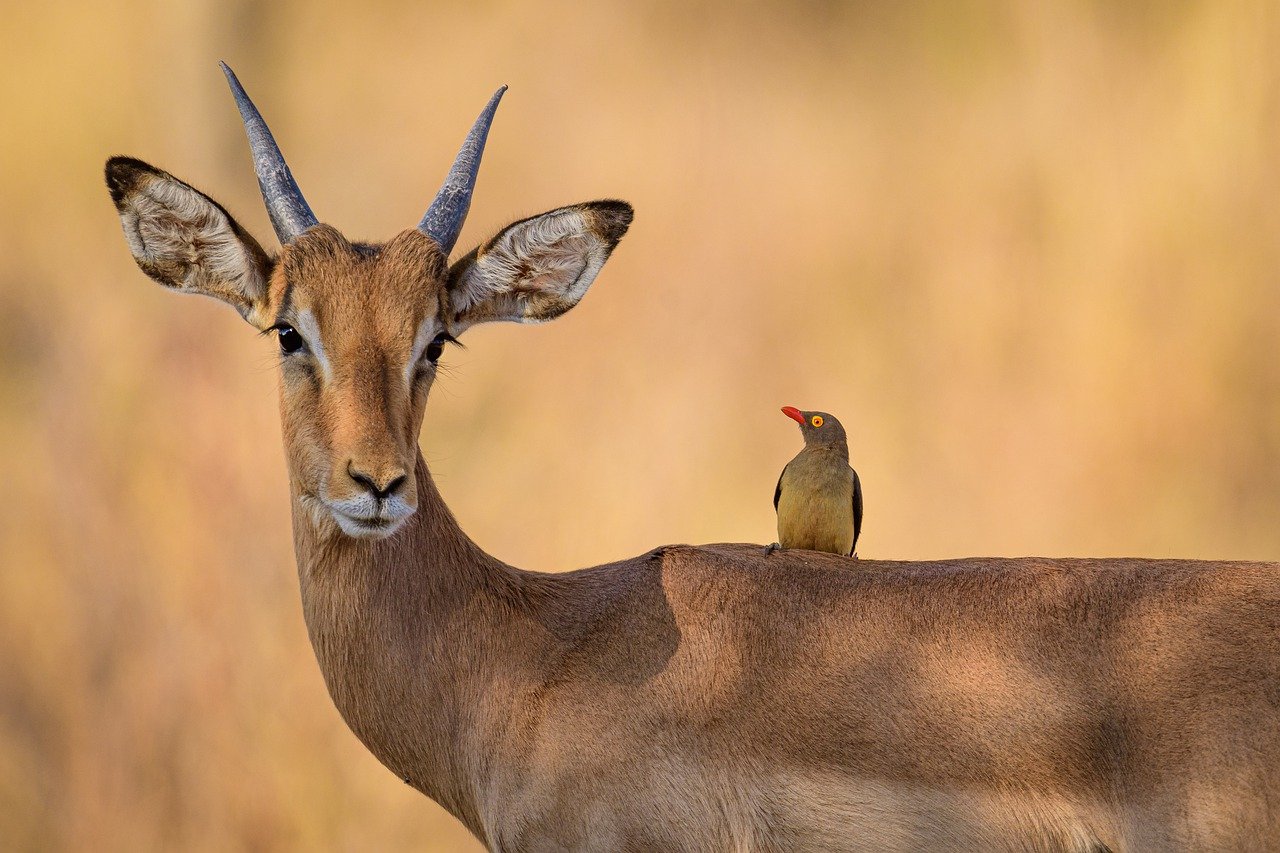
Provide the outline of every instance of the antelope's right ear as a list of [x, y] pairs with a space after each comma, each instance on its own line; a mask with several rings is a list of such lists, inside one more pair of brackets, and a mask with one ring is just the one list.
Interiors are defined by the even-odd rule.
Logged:
[[136, 159], [115, 156], [107, 162], [105, 171], [107, 186], [118, 211], [128, 245], [139, 268], [156, 281], [175, 290], [215, 297], [233, 306], [249, 322], [262, 330], [270, 324], [267, 309], [269, 277], [273, 262], [266, 252], [218, 203], [179, 179]]

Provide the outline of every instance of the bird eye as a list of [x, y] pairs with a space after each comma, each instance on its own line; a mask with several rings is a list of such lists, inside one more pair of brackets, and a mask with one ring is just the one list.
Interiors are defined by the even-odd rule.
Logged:
[[286, 325], [281, 325], [277, 329], [278, 338], [282, 352], [285, 354], [290, 354], [295, 353], [303, 349], [305, 343], [302, 337], [293, 327]]
[[435, 364], [442, 355], [444, 344], [451, 339], [447, 332], [440, 332], [425, 349], [425, 356], [430, 363]]
[[823, 426], [824, 420], [820, 415], [816, 415], [811, 418], [811, 422], [812, 426], [816, 428]]

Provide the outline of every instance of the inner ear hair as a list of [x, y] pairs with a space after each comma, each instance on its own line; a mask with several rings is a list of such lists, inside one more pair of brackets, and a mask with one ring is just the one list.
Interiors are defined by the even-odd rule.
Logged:
[[138, 159], [114, 156], [106, 165], [106, 183], [121, 220], [126, 241], [137, 264], [147, 275], [168, 288], [214, 297], [233, 306], [246, 320], [261, 329], [271, 322], [266, 315], [267, 285], [273, 260], [253, 237], [246, 232], [220, 204], [183, 181]]
[[451, 307], [457, 329], [485, 321], [541, 322], [561, 315], [578, 303], [631, 223], [634, 214], [630, 205], [623, 201], [603, 200], [560, 208], [513, 223], [452, 266], [448, 281]]

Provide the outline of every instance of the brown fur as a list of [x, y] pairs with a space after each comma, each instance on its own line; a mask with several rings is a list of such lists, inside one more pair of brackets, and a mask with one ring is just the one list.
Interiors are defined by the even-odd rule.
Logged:
[[374, 542], [325, 537], [301, 519], [296, 537], [304, 605], [315, 648], [335, 702], [357, 735], [390, 769], [448, 808], [493, 849], [1029, 849], [1056, 850], [1266, 849], [1280, 834], [1280, 567], [1270, 564], [1121, 560], [974, 559], [931, 563], [888, 563], [793, 551], [763, 557], [755, 545], [675, 546], [621, 563], [560, 575], [523, 573], [487, 556], [458, 529], [419, 460], [420, 510], [398, 536]]
[[[354, 246], [325, 225], [291, 243], [276, 262], [246, 249], [250, 270], [235, 281], [270, 281], [264, 297], [228, 287], [176, 227], [172, 245], [134, 247], [140, 265], [173, 287], [173, 270], [204, 264], [186, 288], [245, 304], [260, 326], [307, 311], [321, 331], [329, 365], [286, 356], [280, 398], [293, 494], [295, 544], [306, 624], [330, 694], [352, 731], [392, 772], [447, 808], [493, 850], [1261, 850], [1280, 846], [1280, 566], [1275, 564], [1124, 560], [975, 559], [922, 563], [874, 562], [796, 550], [764, 556], [757, 545], [669, 546], [620, 563], [556, 575], [520, 571], [486, 554], [460, 531], [414, 445], [435, 368], [407, 370], [416, 328], [456, 330], [483, 319], [538, 319], [582, 282], [539, 260], [538, 297], [523, 315], [525, 281], [468, 280], [469, 255], [446, 273], [438, 248], [415, 231], [377, 247]], [[352, 458], [380, 470], [407, 469], [415, 511], [392, 536], [343, 535], [322, 498], [351, 489], [340, 464]], [[108, 165], [113, 194], [125, 220], [138, 214], [133, 188], [173, 179], [134, 160]], [[607, 254], [625, 227], [603, 237], [591, 215], [581, 239]], [[520, 262], [495, 265], [519, 279]]]

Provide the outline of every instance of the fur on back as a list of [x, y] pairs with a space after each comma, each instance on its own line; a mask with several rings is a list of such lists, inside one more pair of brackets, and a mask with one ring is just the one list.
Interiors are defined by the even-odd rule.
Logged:
[[[761, 557], [757, 545], [660, 548], [657, 555], [563, 576], [540, 576], [533, 614], [544, 624], [560, 625], [557, 655], [542, 654], [543, 682], [529, 768], [517, 789], [535, 814], [553, 816], [563, 840], [578, 825], [580, 842], [602, 828], [579, 815], [609, 813], [607, 838], [648, 838], [654, 849], [701, 849], [681, 832], [710, 823], [722, 835], [703, 839], [715, 849], [866, 849], [869, 838], [881, 849], [1262, 849], [1279, 829], [1280, 743], [1280, 565], [1132, 560], [973, 559], [927, 563], [858, 562], [810, 552]], [[529, 791], [564, 802], [599, 806], [569, 814]]]

